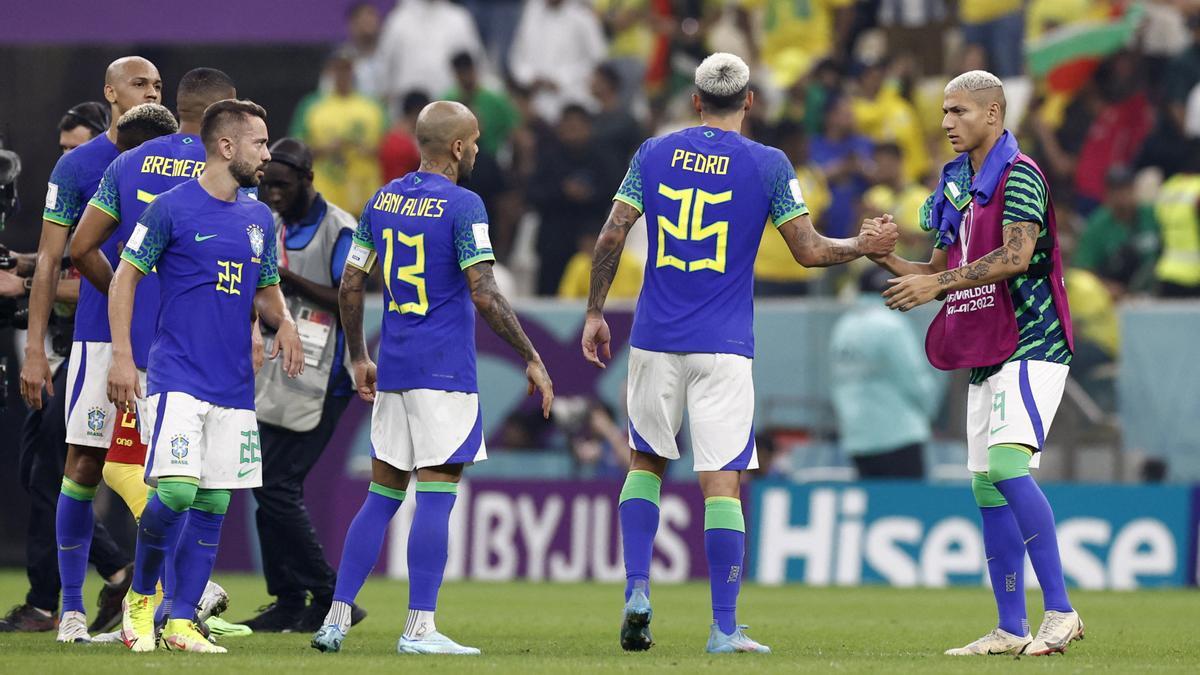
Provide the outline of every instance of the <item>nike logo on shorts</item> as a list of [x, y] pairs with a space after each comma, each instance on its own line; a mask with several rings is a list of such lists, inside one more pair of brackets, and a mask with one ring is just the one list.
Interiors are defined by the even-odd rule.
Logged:
[[195, 242], [202, 242], [217, 236], [217, 234], [204, 235], [203, 237], [198, 231], [195, 235]]
[[255, 471], [259, 467], [251, 467], [247, 469], [239, 470], [237, 477], [240, 478], [244, 477]]
[[1005, 424], [998, 427], [991, 429], [989, 433], [992, 434], [998, 433], [1000, 431], [1006, 428], [1007, 428], [1008, 424]]

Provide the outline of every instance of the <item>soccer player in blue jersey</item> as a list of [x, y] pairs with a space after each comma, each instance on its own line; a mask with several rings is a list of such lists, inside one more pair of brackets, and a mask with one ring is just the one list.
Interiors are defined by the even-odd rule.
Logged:
[[710, 653], [771, 651], [747, 636], [735, 618], [736, 603], [744, 570], [745, 530], [740, 498], [741, 471], [758, 467], [753, 428], [753, 266], [765, 222], [773, 222], [799, 264], [812, 267], [845, 263], [862, 255], [890, 253], [898, 236], [894, 224], [881, 224], [853, 239], [828, 239], [815, 232], [791, 164], [781, 151], [750, 141], [738, 133], [753, 100], [747, 66], [739, 57], [719, 52], [706, 58], [696, 70], [693, 103], [702, 124], [644, 142], [634, 157], [595, 248], [588, 306], [582, 341], [583, 357], [601, 369], [610, 357], [610, 333], [602, 311], [630, 227], [644, 212], [650, 232], [644, 284], [636, 307], [629, 360], [628, 407], [632, 462], [620, 498], [619, 512], [626, 570], [625, 609], [619, 640], [625, 650], [646, 650], [652, 645], [649, 577], [654, 537], [658, 526], [661, 480], [669, 460], [680, 457], [675, 440], [685, 408], [689, 415], [694, 464], [705, 499], [705, 547], [709, 565], [713, 621], [707, 646]]
[[261, 460], [254, 406], [251, 324], [253, 311], [278, 330], [272, 357], [282, 350], [286, 371], [293, 377], [303, 369], [303, 356], [296, 328], [279, 288], [273, 220], [268, 207], [238, 190], [256, 186], [268, 161], [266, 111], [250, 101], [226, 100], [209, 105], [202, 118], [200, 136], [206, 152], [205, 167], [198, 180], [189, 180], [155, 198], [130, 235], [110, 287], [109, 308], [114, 358], [108, 377], [108, 399], [125, 411], [142, 395], [131, 337], [137, 284], [154, 269], [160, 279], [161, 311], [148, 358], [145, 421], [151, 430], [146, 476], [157, 483], [139, 522], [133, 583], [127, 596], [123, 624], [125, 643], [135, 652], [155, 649], [154, 594], [168, 550], [177, 542], [174, 565], [175, 599], [162, 636], [169, 649], [223, 654], [224, 649], [208, 642], [192, 622], [212, 569], [231, 490], [261, 485]]
[[[66, 400], [68, 457], [55, 520], [63, 601], [58, 642], [89, 642], [82, 591], [94, 523], [92, 501], [102, 476], [102, 462], [111, 440], [114, 411], [105, 396], [105, 379], [111, 351], [107, 341], [95, 342], [97, 333], [107, 333], [106, 316], [83, 302], [85, 290], [96, 291], [83, 279], [75, 321], [75, 334], [68, 369]], [[143, 57], [127, 56], [110, 63], [105, 74], [104, 96], [112, 111], [109, 130], [61, 157], [52, 172], [46, 196], [41, 237], [29, 301], [29, 332], [21, 378], [21, 393], [29, 407], [41, 409], [43, 388], [53, 396], [52, 376], [45, 349], [45, 334], [68, 238], [100, 181], [102, 173], [117, 155], [116, 124], [123, 114], [138, 104], [159, 101], [162, 83], [157, 68]]]
[[[541, 391], [543, 416], [548, 417], [554, 394], [544, 365], [495, 282], [487, 215], [480, 196], [456, 184], [471, 175], [480, 133], [476, 117], [459, 102], [439, 101], [427, 105], [417, 118], [416, 133], [422, 159], [420, 169], [382, 187], [364, 209], [340, 287], [340, 310], [359, 396], [372, 403], [372, 480], [367, 497], [347, 532], [331, 610], [310, 644], [323, 652], [338, 652], [351, 622], [351, 606], [377, 559], [388, 524], [405, 497], [411, 474], [416, 472], [416, 509], [408, 543], [409, 615], [397, 648], [400, 654], [480, 654], [477, 648], [462, 646], [438, 631], [433, 617], [447, 559], [449, 519], [464, 465], [486, 459], [476, 378], [475, 310], [525, 359], [529, 393]], [[367, 276], [381, 256], [385, 283], [385, 307], [377, 366], [367, 354], [362, 322], [363, 288]]]
[[[70, 246], [73, 263], [90, 283], [88, 301], [100, 304], [107, 315], [107, 293], [122, 246], [128, 241], [144, 211], [157, 196], [200, 175], [205, 165], [205, 150], [199, 134], [204, 111], [214, 102], [237, 97], [234, 83], [224, 72], [209, 68], [198, 68], [185, 73], [178, 85], [176, 96], [179, 122], [175, 132], [141, 143], [137, 136], [147, 133], [141, 128], [153, 128], [157, 117], [170, 117], [170, 112], [158, 105], [142, 118], [129, 119], [143, 107], [136, 108], [120, 120], [118, 141], [137, 146], [121, 154], [109, 165], [78, 226]], [[104, 481], [124, 498], [138, 519], [148, 499], [144, 479], [145, 445], [137, 444], [130, 447], [113, 446], [103, 462]], [[131, 334], [134, 359], [140, 373], [144, 373], [159, 317], [160, 290], [158, 274], [150, 273], [138, 285]], [[227, 595], [217, 584], [208, 584], [199, 618], [202, 623], [214, 608], [219, 611], [227, 602]], [[159, 616], [169, 616], [174, 587], [167, 583]], [[121, 411], [122, 424], [134, 424], [143, 414]], [[142, 429], [142, 436], [149, 436], [149, 429]]]

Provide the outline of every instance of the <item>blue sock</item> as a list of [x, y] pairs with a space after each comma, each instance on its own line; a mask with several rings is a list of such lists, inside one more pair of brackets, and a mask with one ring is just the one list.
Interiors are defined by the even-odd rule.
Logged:
[[73, 611], [87, 613], [83, 601], [83, 587], [87, 571], [90, 546], [94, 528], [93, 500], [97, 488], [78, 484], [64, 477], [56, 511], [56, 536], [58, 548], [58, 562], [62, 593], [62, 612]]
[[175, 592], [170, 614], [171, 619], [194, 619], [198, 605], [211, 575], [217, 553], [224, 515], [192, 508], [188, 511], [185, 525], [178, 541], [178, 546], [174, 556], [175, 576]]
[[1023, 577], [1025, 548], [1020, 530], [1009, 506], [980, 507], [985, 551], [989, 575], [999, 614], [998, 627], [1014, 635], [1023, 636], [1029, 633], [1025, 601], [1025, 590]]
[[450, 515], [456, 499], [457, 484], [445, 482], [418, 482], [416, 486], [417, 500], [413, 522], [409, 537], [407, 552], [409, 583], [409, 610], [435, 611], [439, 589], [442, 582], [448, 555], [448, 528]]
[[145, 595], [153, 595], [165, 567], [164, 563], [168, 550], [173, 550], [183, 528], [186, 512], [177, 512], [163, 504], [157, 493], [150, 497], [139, 521], [132, 588], [134, 592]]
[[722, 633], [728, 635], [737, 631], [736, 608], [743, 574], [745, 547], [744, 518], [742, 513], [740, 500], [728, 497], [710, 497], [705, 500], [705, 548], [709, 571], [713, 619]]
[[388, 488], [371, 482], [366, 499], [348, 529], [337, 573], [334, 599], [351, 605], [377, 560], [389, 523], [404, 499], [405, 491]]
[[654, 541], [659, 523], [661, 479], [650, 471], [632, 470], [627, 475], [619, 500], [619, 514], [626, 578], [625, 599], [627, 603], [636, 583], [643, 583], [648, 597], [650, 592], [649, 581]]
[[[170, 616], [173, 605], [175, 586], [175, 553], [178, 548], [178, 539], [168, 547], [162, 571], [161, 583], [163, 594], [162, 602], [156, 607], [155, 624], [160, 625]], [[181, 531], [185, 525], [181, 525]], [[184, 520], [186, 522], [186, 512]]]
[[1060, 558], [1053, 512], [1042, 491], [1030, 475], [995, 482], [996, 487], [1009, 503], [1043, 592], [1044, 608], [1048, 611], [1071, 612], [1072, 608], [1067, 593]]

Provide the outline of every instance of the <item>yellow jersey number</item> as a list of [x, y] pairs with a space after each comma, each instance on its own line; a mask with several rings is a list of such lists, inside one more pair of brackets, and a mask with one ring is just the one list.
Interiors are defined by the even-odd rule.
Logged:
[[[705, 206], [732, 201], [732, 190], [719, 193], [710, 193], [699, 188], [674, 189], [660, 183], [658, 194], [679, 202], [679, 213], [675, 223], [663, 215], [658, 216], [658, 245], [656, 267], [672, 267], [688, 272], [707, 269], [721, 273], [725, 273], [729, 222], [724, 220], [705, 225], [703, 219]], [[714, 257], [687, 261], [666, 253], [666, 238], [669, 234], [673, 239], [699, 241], [716, 237]]]
[[[390, 228], [384, 228], [382, 234], [385, 244], [384, 266], [383, 270], [385, 283], [389, 293], [388, 311], [395, 311], [402, 314], [412, 313], [424, 316], [429, 309], [429, 305], [424, 275], [425, 269], [424, 234], [410, 236]], [[393, 277], [395, 282], [408, 284], [414, 287], [417, 297], [417, 302], [396, 303], [395, 299], [396, 295], [393, 289]], [[415, 249], [415, 260], [413, 264], [396, 267], [393, 273], [394, 250], [396, 246], [404, 246]]]
[[220, 260], [222, 261], [217, 261], [218, 269], [218, 280], [216, 286], [217, 291], [227, 293], [231, 295], [240, 295], [237, 285], [241, 283], [244, 263]]

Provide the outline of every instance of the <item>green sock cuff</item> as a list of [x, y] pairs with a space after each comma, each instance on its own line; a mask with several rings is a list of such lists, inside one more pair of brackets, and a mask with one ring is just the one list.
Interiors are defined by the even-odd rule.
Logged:
[[716, 529], [727, 529], [745, 533], [745, 523], [740, 500], [735, 498], [727, 497], [710, 497], [705, 499], [705, 505], [704, 526], [705, 530]]
[[216, 515], [223, 515], [227, 512], [231, 498], [231, 491], [227, 489], [198, 489], [190, 508], [210, 513]]
[[61, 485], [61, 492], [69, 497], [78, 501], [93, 501], [98, 488], [98, 486], [84, 486], [64, 476]]
[[631, 470], [627, 475], [619, 497], [619, 503], [634, 499], [643, 499], [650, 502], [656, 506], [660, 506], [661, 478], [652, 472], [643, 470]]
[[436, 481], [424, 482], [418, 481], [415, 488], [416, 492], [435, 492], [456, 494], [458, 484], [450, 482], [434, 482]]
[[381, 495], [381, 496], [402, 502], [406, 496], [406, 491], [387, 487], [371, 481], [368, 490], [369, 492]]
[[1002, 481], [1029, 475], [1029, 463], [1032, 457], [1032, 452], [1027, 446], [1011, 444], [997, 444], [988, 448], [988, 479], [994, 484]]
[[975, 498], [977, 506], [984, 508], [1006, 506], [1007, 502], [1003, 496], [990, 480], [986, 472], [974, 472], [972, 482], [972, 492]]

